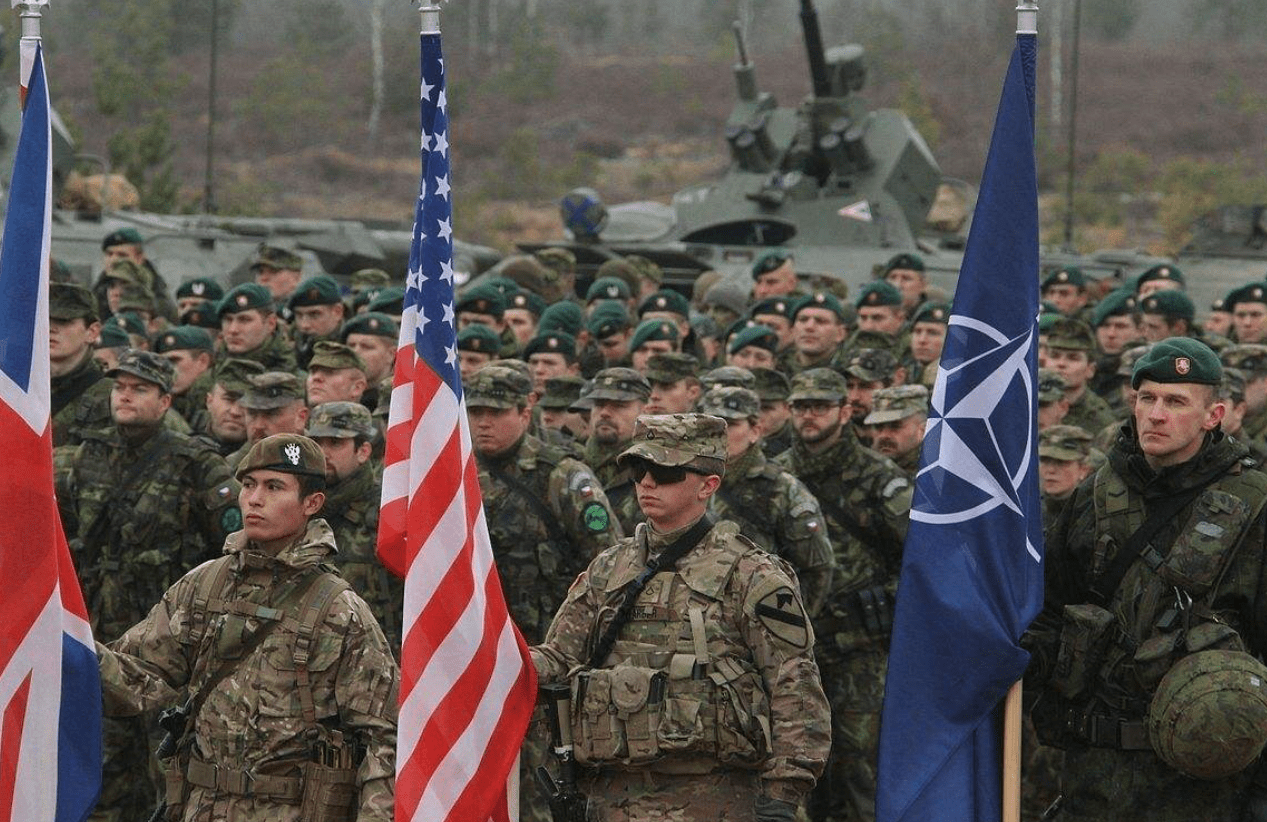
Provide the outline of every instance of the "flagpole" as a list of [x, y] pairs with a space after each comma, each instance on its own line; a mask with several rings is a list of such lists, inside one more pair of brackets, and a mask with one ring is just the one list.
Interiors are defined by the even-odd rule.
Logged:
[[20, 14], [22, 34], [22, 39], [41, 39], [41, 21], [42, 13], [40, 9], [49, 5], [50, 0], [12, 0], [12, 8], [21, 10]]
[[439, 26], [441, 6], [435, 3], [428, 3], [424, 2], [419, 8], [421, 21], [420, 34], [425, 35], [436, 35], [440, 34], [440, 24]]

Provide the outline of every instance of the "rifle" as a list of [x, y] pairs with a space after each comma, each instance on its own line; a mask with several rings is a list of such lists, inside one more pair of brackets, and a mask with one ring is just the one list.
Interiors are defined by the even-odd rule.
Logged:
[[576, 765], [573, 755], [570, 712], [571, 690], [568, 684], [543, 685], [540, 690], [544, 703], [551, 736], [551, 748], [559, 764], [559, 776], [557, 781], [543, 765], [536, 769], [536, 780], [546, 795], [554, 822], [587, 822], [588, 799], [578, 789], [576, 783]]

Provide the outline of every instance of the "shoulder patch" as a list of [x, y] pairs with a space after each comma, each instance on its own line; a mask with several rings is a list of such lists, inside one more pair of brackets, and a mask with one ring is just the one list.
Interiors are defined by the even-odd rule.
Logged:
[[769, 633], [787, 645], [801, 650], [809, 647], [812, 636], [807, 617], [801, 604], [799, 596], [788, 586], [780, 586], [757, 601], [754, 612], [757, 619]]
[[894, 478], [889, 481], [882, 490], [881, 494], [883, 498], [887, 499], [891, 497], [896, 493], [906, 488], [911, 483], [905, 478]]
[[243, 519], [240, 510], [237, 506], [231, 506], [222, 512], [220, 520], [221, 527], [226, 534], [238, 531], [243, 528]]
[[583, 509], [581, 515], [585, 529], [592, 533], [599, 533], [607, 530], [610, 526], [610, 517], [606, 508], [600, 502], [594, 501], [587, 504]]

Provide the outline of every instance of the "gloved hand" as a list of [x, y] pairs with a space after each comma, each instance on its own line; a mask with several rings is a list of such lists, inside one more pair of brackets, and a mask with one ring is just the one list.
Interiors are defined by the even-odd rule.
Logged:
[[754, 802], [754, 806], [757, 822], [796, 822], [797, 805], [781, 800], [763, 796], [758, 796]]

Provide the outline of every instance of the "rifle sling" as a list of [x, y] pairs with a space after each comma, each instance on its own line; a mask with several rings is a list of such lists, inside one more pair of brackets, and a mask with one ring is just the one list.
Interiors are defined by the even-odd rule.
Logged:
[[562, 546], [568, 543], [567, 537], [557, 519], [542, 500], [523, 482], [499, 469], [485, 466], [491, 477], [502, 482], [512, 491], [522, 498], [534, 511], [545, 526], [551, 540]]
[[[1109, 602], [1133, 562], [1166, 524], [1182, 511], [1205, 489], [1203, 485], [1178, 497], [1166, 500], [1164, 506], [1160, 501], [1141, 525], [1127, 540], [1105, 571], [1091, 586], [1090, 591], [1104, 603]], [[1168, 554], [1177, 533], [1171, 539], [1153, 547], [1163, 556]]]

